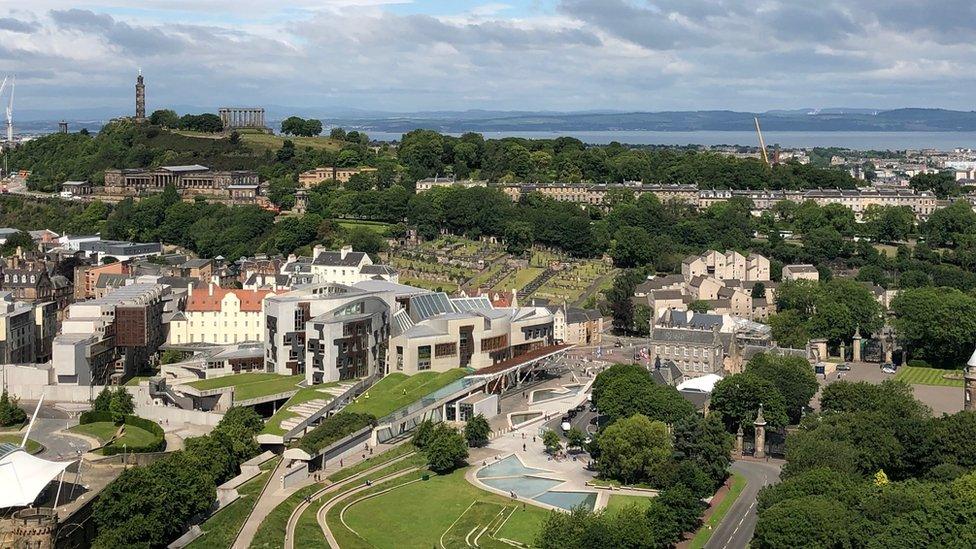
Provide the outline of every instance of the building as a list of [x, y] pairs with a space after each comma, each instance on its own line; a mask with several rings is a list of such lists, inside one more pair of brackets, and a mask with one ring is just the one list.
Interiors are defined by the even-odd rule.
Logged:
[[354, 175], [374, 173], [378, 169], [371, 167], [347, 167], [343, 168], [332, 166], [324, 166], [303, 172], [299, 174], [299, 183], [301, 187], [307, 189], [320, 184], [326, 181], [332, 180], [342, 184], [347, 183]]
[[180, 276], [188, 278], [193, 278], [205, 283], [209, 283], [214, 275], [214, 260], [206, 258], [200, 258], [196, 259], [191, 259], [186, 261], [180, 265]]
[[445, 293], [428, 293], [410, 297], [394, 315], [390, 345], [391, 359], [388, 372], [400, 372], [410, 375], [424, 371], [444, 371], [458, 367], [482, 369], [555, 344], [553, 314], [543, 307], [494, 308], [485, 297], [449, 299]]
[[291, 258], [286, 264], [281, 267], [281, 274], [292, 276], [308, 275], [314, 282], [352, 285], [365, 280], [384, 280], [396, 283], [399, 279], [398, 272], [391, 267], [383, 265], [375, 265], [367, 254], [363, 252], [355, 252], [351, 246], [346, 246], [337, 251], [330, 251], [321, 246], [314, 246], [312, 257]]
[[70, 192], [72, 196], [87, 196], [93, 194], [93, 187], [91, 183], [87, 181], [64, 181], [61, 187], [62, 191]]
[[218, 114], [226, 131], [237, 129], [250, 129], [267, 130], [265, 119], [265, 112], [264, 108], [222, 107], [218, 109]]
[[790, 351], [775, 349], [770, 328], [766, 325], [728, 315], [700, 314], [689, 311], [666, 311], [664, 315], [650, 324], [648, 357], [655, 364], [657, 360], [673, 362], [686, 379], [712, 374], [722, 375], [741, 372], [745, 361], [756, 353], [766, 351]]
[[182, 311], [175, 313], [169, 323], [168, 344], [173, 345], [192, 343], [233, 344], [247, 342], [260, 342], [264, 339], [263, 312], [263, 303], [265, 298], [273, 293], [267, 290], [226, 289], [209, 284], [204, 287], [188, 287], [185, 307]]
[[52, 362], [58, 384], [98, 385], [122, 383], [148, 364], [151, 357], [163, 342], [165, 334], [162, 319], [164, 300], [169, 292], [168, 287], [160, 284], [136, 283], [119, 288], [98, 299], [71, 304], [62, 325], [61, 333], [53, 339]]
[[416, 182], [416, 193], [420, 193], [425, 192], [437, 187], [462, 187], [466, 188], [479, 187], [487, 187], [487, 181], [463, 180], [458, 181], [453, 178], [445, 178], [436, 177], [432, 178], [426, 178]]
[[20, 255], [15, 255], [7, 258], [3, 274], [2, 290], [11, 292], [15, 299], [32, 302], [52, 300], [54, 291], [47, 265], [42, 259], [27, 259]]
[[590, 345], [598, 345], [602, 344], [603, 318], [599, 311], [594, 309], [585, 309], [562, 306], [560, 307], [547, 307], [553, 316], [553, 328], [554, 340], [558, 342], [589, 346]]
[[135, 122], [143, 122], [146, 120], [145, 89], [144, 79], [140, 69], [135, 86]]
[[0, 364], [25, 364], [45, 362], [51, 358], [52, 341], [57, 329], [57, 308], [53, 302], [39, 303], [28, 303], [16, 300], [11, 292], [1, 292], [0, 297]]
[[264, 329], [265, 363], [267, 371], [290, 375], [304, 374], [308, 383], [312, 384], [370, 376], [386, 371], [386, 352], [390, 334], [390, 321], [398, 301], [427, 291], [384, 281], [367, 281], [353, 286], [331, 283], [310, 284], [282, 294], [268, 296], [265, 301], [265, 318]]
[[819, 281], [819, 272], [814, 265], [807, 264], [795, 264], [784, 266], [782, 270], [782, 280], [787, 281], [806, 280], [815, 281]]
[[768, 259], [755, 253], [745, 256], [733, 250], [723, 253], [711, 250], [699, 256], [689, 256], [682, 261], [682, 275], [688, 280], [701, 276], [723, 280], [727, 279], [747, 281], [770, 281], [770, 264]]
[[120, 262], [127, 261], [137, 258], [142, 258], [161, 255], [162, 251], [162, 243], [138, 243], [108, 240], [81, 241], [78, 245], [79, 249], [87, 254], [99, 264], [104, 263], [105, 258], [112, 258]]
[[182, 165], [178, 166], [165, 166], [154, 169], [109, 169], [105, 171], [103, 193], [115, 196], [136, 196], [163, 192], [167, 186], [172, 185], [184, 197], [200, 196], [224, 199], [231, 199], [231, 186], [259, 185], [259, 177], [255, 172], [246, 170], [226, 171], [213, 171], [208, 167], [200, 165]]

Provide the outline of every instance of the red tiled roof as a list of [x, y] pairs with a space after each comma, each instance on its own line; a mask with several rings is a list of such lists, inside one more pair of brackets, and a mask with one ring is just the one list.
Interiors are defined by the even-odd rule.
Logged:
[[228, 294], [234, 294], [240, 302], [240, 310], [246, 312], [260, 312], [262, 301], [268, 294], [275, 293], [270, 290], [253, 290], [229, 289], [214, 287], [211, 296], [209, 288], [199, 288], [194, 288], [187, 301], [186, 312], [216, 312], [221, 310], [223, 298]]

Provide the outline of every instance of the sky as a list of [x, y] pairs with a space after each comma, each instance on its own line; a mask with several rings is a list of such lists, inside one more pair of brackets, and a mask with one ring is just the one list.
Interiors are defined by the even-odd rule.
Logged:
[[976, 1], [961, 0], [549, 0], [450, 1], [444, 0], [32, 0], [0, 0], [0, 73], [17, 75], [16, 108], [50, 110], [107, 107], [132, 110], [134, 78], [140, 68], [147, 79], [147, 107], [190, 106], [212, 109], [224, 105], [259, 106], [269, 105], [398, 112], [475, 109], [576, 111], [581, 110], [663, 111], [723, 109], [761, 112], [773, 109], [844, 107], [874, 108], [931, 107], [973, 110], [976, 75]]

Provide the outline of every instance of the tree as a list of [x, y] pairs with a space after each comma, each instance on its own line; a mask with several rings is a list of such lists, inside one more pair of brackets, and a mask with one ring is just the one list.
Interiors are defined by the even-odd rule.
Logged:
[[358, 251], [364, 252], [371, 255], [374, 255], [386, 249], [386, 243], [381, 235], [374, 231], [362, 226], [357, 226], [346, 231], [344, 237], [344, 241]]
[[688, 303], [688, 310], [692, 311], [696, 313], [701, 314], [707, 313], [710, 308], [709, 304], [705, 301], [700, 300], [696, 300]]
[[133, 397], [125, 387], [119, 386], [112, 394], [109, 405], [109, 409], [115, 422], [118, 423], [122, 422], [125, 416], [134, 413], [134, 408]]
[[959, 195], [961, 191], [960, 185], [956, 181], [952, 173], [948, 172], [940, 172], [936, 173], [919, 173], [915, 175], [910, 179], [909, 184], [913, 189], [921, 191], [933, 191], [939, 199], [943, 199]]
[[784, 427], [788, 421], [784, 397], [772, 383], [754, 374], [746, 372], [729, 376], [715, 384], [712, 394], [710, 408], [712, 412], [720, 413], [728, 430], [735, 431], [740, 425], [745, 429], [752, 427], [760, 405], [762, 405], [764, 417], [769, 427], [774, 429]]
[[346, 137], [346, 133], [344, 129], [340, 127], [335, 127], [330, 130], [330, 138], [334, 140], [345, 141]]
[[5, 427], [15, 425], [22, 424], [27, 420], [26, 412], [18, 406], [18, 398], [11, 398], [5, 388], [0, 395], [0, 426]]
[[422, 450], [426, 448], [432, 437], [434, 430], [434, 424], [429, 420], [424, 420], [415, 428], [411, 443], [417, 448]]
[[899, 293], [892, 302], [891, 307], [896, 317], [894, 323], [900, 338], [916, 356], [934, 364], [953, 368], [964, 363], [976, 343], [976, 298], [957, 289], [926, 287], [915, 289], [906, 289]]
[[98, 412], [109, 412], [113, 394], [113, 391], [107, 386], [103, 387], [103, 388], [92, 402], [92, 410]]
[[722, 483], [728, 475], [728, 468], [731, 462], [731, 452], [733, 444], [733, 438], [726, 430], [720, 418], [713, 413], [704, 418], [694, 413], [675, 423], [673, 429], [675, 455], [679, 460], [691, 462], [699, 466], [710, 478], [714, 487]]
[[534, 236], [532, 223], [519, 221], [512, 221], [507, 224], [505, 229], [504, 238], [507, 252], [514, 255], [520, 255], [530, 248], [533, 242]]
[[586, 435], [583, 431], [573, 426], [567, 434], [567, 448], [574, 448], [581, 449], [585, 443]]
[[746, 365], [745, 371], [756, 375], [771, 382], [783, 396], [788, 416], [793, 423], [798, 422], [802, 414], [802, 410], [807, 406], [819, 387], [818, 382], [811, 366], [804, 358], [793, 356], [781, 356], [762, 353], [758, 353]]
[[786, 500], [771, 507], [760, 515], [752, 542], [758, 549], [768, 549], [788, 547], [799, 548], [843, 547], [850, 534], [848, 530], [852, 513], [847, 507], [829, 497], [819, 496], [807, 496], [801, 498]]
[[19, 249], [23, 252], [30, 252], [36, 248], [36, 244], [30, 234], [24, 231], [19, 231], [5, 238], [7, 239], [0, 248], [0, 255], [5, 256], [11, 256]]
[[751, 293], [751, 297], [755, 299], [765, 299], [766, 295], [766, 289], [765, 285], [761, 282], [757, 282], [753, 287]]
[[652, 258], [652, 251], [651, 238], [647, 231], [639, 227], [626, 227], [619, 230], [616, 234], [609, 254], [614, 260], [615, 265], [622, 268], [630, 268], [648, 264]]
[[593, 402], [601, 412], [612, 422], [640, 413], [651, 419], [671, 423], [695, 412], [694, 406], [688, 401], [673, 387], [655, 383], [649, 372], [642, 366], [634, 364], [627, 365], [617, 364], [598, 374], [593, 386]]
[[167, 128], [177, 128], [181, 119], [175, 111], [167, 109], [159, 109], [151, 113], [149, 120], [151, 124], [161, 126]]
[[179, 129], [203, 132], [208, 133], [215, 133], [223, 131], [223, 123], [218, 115], [211, 113], [205, 113], [197, 115], [186, 114], [181, 117], [178, 124]]
[[551, 454], [554, 454], [562, 449], [561, 439], [557, 433], [553, 430], [549, 429], [543, 433], [542, 440], [547, 452]]
[[810, 338], [806, 320], [796, 310], [786, 310], [768, 317], [767, 322], [771, 329], [772, 338], [780, 346], [786, 348], [801, 349], [805, 347]]
[[260, 416], [250, 407], [233, 406], [229, 409], [215, 428], [213, 432], [225, 435], [230, 443], [229, 451], [234, 457], [235, 463], [240, 463], [257, 455], [260, 449], [254, 437], [263, 429], [264, 423]]
[[469, 446], [476, 447], [480, 447], [486, 445], [491, 433], [491, 429], [488, 422], [482, 414], [478, 414], [467, 421], [464, 428], [464, 434]]
[[468, 456], [467, 444], [460, 432], [442, 423], [436, 426], [430, 440], [425, 449], [428, 468], [435, 473], [442, 474], [449, 472], [464, 464]]
[[927, 244], [933, 248], [946, 247], [951, 247], [964, 235], [976, 231], [976, 215], [967, 201], [961, 199], [944, 208], [936, 209], [929, 217], [928, 221], [924, 224], [922, 232], [926, 237]]
[[652, 470], [670, 459], [672, 446], [669, 434], [664, 423], [651, 420], [645, 416], [637, 414], [628, 418], [619, 420], [609, 426], [599, 435], [600, 455], [599, 464], [601, 472], [606, 476], [628, 484], [640, 481], [648, 476]]

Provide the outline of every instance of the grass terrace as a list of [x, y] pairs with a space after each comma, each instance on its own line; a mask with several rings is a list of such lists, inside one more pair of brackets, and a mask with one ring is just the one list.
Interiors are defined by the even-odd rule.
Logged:
[[[20, 447], [24, 435], [15, 433], [9, 434], [4, 434], [0, 434], [0, 443], [6, 443], [13, 444]], [[35, 440], [28, 438], [26, 445], [26, 451], [30, 454], [36, 454], [43, 450], [43, 446]]]
[[235, 401], [241, 401], [299, 389], [298, 384], [305, 379], [303, 375], [287, 376], [277, 374], [249, 372], [249, 373], [236, 374], [191, 382], [189, 385], [200, 390], [209, 390], [227, 387], [235, 386]]
[[468, 371], [463, 369], [453, 369], [446, 372], [423, 372], [410, 376], [400, 373], [393, 373], [386, 376], [361, 395], [352, 403], [342, 411], [360, 413], [368, 413], [380, 419], [393, 412], [416, 401], [429, 394], [451, 383], [468, 375]]
[[200, 525], [204, 534], [185, 547], [189, 549], [205, 549], [232, 546], [241, 528], [254, 507], [261, 492], [273, 470], [281, 458], [277, 457], [259, 466], [263, 472], [238, 488], [239, 498], [213, 515]]
[[282, 435], [286, 432], [281, 427], [281, 423], [285, 420], [298, 415], [288, 410], [289, 407], [307, 402], [312, 400], [321, 399], [329, 400], [335, 398], [330, 394], [322, 390], [324, 389], [338, 385], [340, 382], [332, 382], [308, 387], [300, 388], [298, 392], [289, 399], [286, 403], [279, 407], [276, 413], [267, 421], [261, 434], [267, 434]]
[[336, 220], [336, 224], [343, 229], [365, 228], [381, 235], [385, 235], [391, 224], [382, 222], [359, 220]]
[[[345, 509], [344, 521], [357, 535], [345, 527], [341, 521], [333, 519], [347, 503], [340, 504], [329, 513], [329, 523], [342, 547], [411, 548], [448, 547], [463, 547], [467, 545], [465, 539], [471, 532], [484, 530], [476, 544], [484, 548], [503, 548], [512, 546], [500, 540], [506, 539], [530, 546], [548, 511], [532, 505], [523, 506], [509, 499], [480, 490], [464, 479], [465, 467], [446, 475], [432, 475], [429, 480], [406, 484], [378, 496], [357, 501]], [[375, 517], [388, 516], [395, 509], [396, 520], [377, 521]], [[382, 484], [377, 486], [377, 492], [387, 487]]]
[[[111, 446], [117, 448], [137, 448], [145, 446], [156, 440], [156, 435], [146, 430], [131, 424], [125, 424], [124, 435], [112, 442]], [[108, 421], [83, 424], [72, 427], [67, 431], [89, 436], [96, 439], [103, 444], [107, 444], [118, 431], [120, 426]]]
[[129, 380], [125, 384], [125, 386], [139, 386], [142, 381], [148, 381], [153, 376], [135, 376]]
[[529, 267], [524, 269], [519, 269], [511, 272], [496, 284], [493, 289], [499, 291], [509, 291], [515, 289], [520, 291], [527, 285], [541, 274], [545, 269], [537, 267]]
[[606, 508], [607, 512], [614, 512], [631, 505], [636, 505], [643, 510], [647, 508], [653, 499], [651, 493], [646, 496], [628, 495], [612, 494], [609, 498]]
[[459, 288], [458, 284], [451, 282], [443, 281], [425, 280], [416, 278], [404, 277], [400, 277], [399, 281], [402, 284], [433, 291], [443, 291], [450, 294], [455, 293]]
[[[964, 383], [961, 370], [950, 370], [912, 366], [900, 366], [894, 377], [895, 380], [901, 381], [910, 384], [957, 387], [963, 387]], [[958, 379], [944, 377], [947, 375], [958, 374]]]

